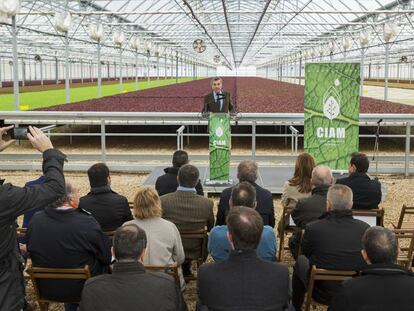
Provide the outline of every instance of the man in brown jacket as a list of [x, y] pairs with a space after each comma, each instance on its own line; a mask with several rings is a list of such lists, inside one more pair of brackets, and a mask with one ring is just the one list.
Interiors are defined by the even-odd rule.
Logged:
[[[195, 187], [199, 179], [199, 171], [194, 165], [186, 164], [181, 167], [178, 172], [178, 182], [179, 186], [176, 192], [171, 193], [161, 196], [161, 204], [163, 212], [163, 218], [172, 222], [176, 225], [179, 231], [193, 231], [205, 228], [209, 231], [214, 225], [213, 202], [209, 199], [196, 194]], [[198, 241], [190, 241], [183, 239], [183, 244], [186, 257], [186, 262], [182, 265], [184, 276], [191, 274], [190, 269], [190, 259], [196, 259], [200, 249]]]

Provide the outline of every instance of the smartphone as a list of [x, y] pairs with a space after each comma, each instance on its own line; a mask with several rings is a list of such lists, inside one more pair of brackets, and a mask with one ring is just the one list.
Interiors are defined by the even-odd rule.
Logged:
[[11, 139], [16, 139], [20, 140], [23, 139], [27, 139], [28, 128], [26, 127], [14, 127], [12, 131], [11, 132]]

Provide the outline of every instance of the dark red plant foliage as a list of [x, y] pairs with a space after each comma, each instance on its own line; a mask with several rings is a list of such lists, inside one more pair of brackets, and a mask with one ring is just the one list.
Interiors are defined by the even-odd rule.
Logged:
[[[55, 111], [109, 111], [132, 112], [200, 112], [203, 105], [203, 97], [211, 91], [209, 78], [195, 81], [129, 93], [90, 100], [68, 105], [60, 105], [47, 108], [42, 110]], [[223, 81], [224, 89], [230, 92], [234, 103], [240, 112], [269, 113], [298, 113], [303, 112], [304, 100], [304, 87], [300, 85], [253, 77], [224, 77]], [[406, 105], [361, 96], [361, 113], [414, 113], [414, 107]]]

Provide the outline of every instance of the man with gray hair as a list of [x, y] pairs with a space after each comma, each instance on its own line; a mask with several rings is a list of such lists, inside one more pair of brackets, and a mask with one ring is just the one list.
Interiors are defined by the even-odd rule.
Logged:
[[368, 266], [360, 272], [359, 277], [347, 281], [343, 283], [341, 289], [334, 297], [328, 311], [363, 310], [412, 310], [414, 303], [414, 275], [405, 268], [396, 264], [398, 253], [398, 242], [394, 233], [389, 229], [376, 226], [368, 229], [365, 233], [362, 239], [362, 255]]
[[[51, 205], [33, 216], [29, 225], [27, 233], [27, 249], [31, 256], [33, 266], [52, 268], [82, 268], [87, 264], [93, 276], [107, 272], [111, 261], [110, 243], [108, 237], [103, 233], [99, 224], [89, 213], [79, 208], [79, 189], [70, 182], [66, 182], [65, 194]], [[84, 282], [70, 280], [64, 282], [53, 280], [47, 280], [42, 285], [43, 295], [53, 300], [73, 302], [79, 301]], [[65, 303], [65, 311], [77, 310], [77, 304], [71, 303]]]
[[368, 266], [360, 272], [359, 277], [350, 280], [343, 283], [340, 291], [335, 295], [329, 308], [328, 311], [363, 310], [412, 310], [414, 305], [414, 274], [405, 268], [396, 264], [398, 253], [398, 242], [394, 233], [389, 229], [381, 227], [372, 227], [367, 230], [362, 238], [362, 256]]
[[307, 224], [318, 219], [323, 214], [326, 212], [326, 196], [329, 188], [333, 183], [334, 179], [330, 168], [323, 165], [319, 165], [314, 168], [312, 172], [311, 182], [313, 187], [310, 197], [299, 199], [296, 206], [291, 213], [292, 218], [298, 228], [289, 240], [289, 248], [294, 258], [296, 259], [301, 238], [301, 230], [304, 229]]
[[[261, 216], [265, 225], [271, 226], [273, 228], [275, 225], [275, 220], [273, 200], [271, 192], [263, 188], [256, 184], [256, 181], [258, 177], [258, 167], [257, 163], [251, 160], [246, 160], [239, 163], [237, 173], [238, 182], [248, 182], [256, 189], [256, 201], [257, 203], [256, 210]], [[216, 225], [226, 225], [226, 218], [229, 211], [229, 202], [234, 186], [224, 189], [220, 196], [216, 221]]]
[[[360, 251], [360, 242], [364, 233], [369, 226], [367, 223], [353, 218], [351, 209], [353, 196], [350, 188], [344, 185], [334, 185], [329, 188], [327, 195], [326, 206], [327, 212], [317, 220], [306, 225], [301, 245], [302, 255], [298, 256], [294, 269], [292, 280], [293, 294], [292, 299], [292, 303], [297, 310], [301, 310], [307, 285], [309, 280], [309, 271], [311, 266], [314, 265], [318, 268], [333, 270], [343, 270], [358, 271], [365, 266], [363, 258]], [[312, 297], [317, 301], [324, 304], [329, 304], [333, 296], [339, 290], [339, 284], [335, 282], [316, 282]]]

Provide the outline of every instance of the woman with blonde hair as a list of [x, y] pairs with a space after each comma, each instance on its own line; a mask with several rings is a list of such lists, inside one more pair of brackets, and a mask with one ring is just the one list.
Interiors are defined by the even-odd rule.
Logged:
[[310, 154], [306, 153], [302, 153], [297, 157], [295, 165], [294, 175], [292, 178], [285, 182], [282, 195], [282, 203], [283, 207], [294, 208], [298, 200], [302, 198], [309, 197], [311, 194], [312, 187], [311, 183], [312, 171], [315, 166], [316, 166], [314, 158]]
[[179, 266], [179, 273], [182, 291], [185, 287], [185, 284], [180, 265], [184, 262], [185, 256], [180, 234], [175, 224], [162, 218], [161, 201], [155, 188], [149, 187], [140, 187], [136, 193], [134, 199], [134, 205], [133, 212], [135, 219], [131, 221], [124, 223], [124, 225], [132, 223], [137, 225], [145, 231], [147, 236], [147, 253], [142, 264], [147, 265], [165, 266], [175, 263]]

